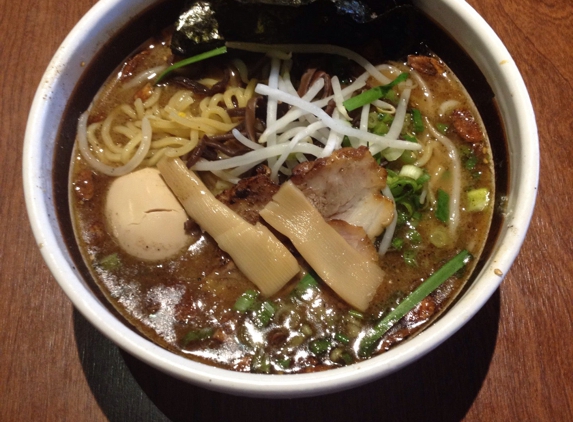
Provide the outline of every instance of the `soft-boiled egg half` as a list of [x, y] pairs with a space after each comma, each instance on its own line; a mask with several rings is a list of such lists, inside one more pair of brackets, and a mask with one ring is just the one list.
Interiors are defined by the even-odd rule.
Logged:
[[163, 260], [174, 256], [191, 243], [191, 237], [185, 233], [184, 224], [188, 218], [183, 208], [164, 182], [158, 170], [154, 168], [146, 168], [118, 178], [112, 182], [107, 195], [105, 209], [108, 224], [114, 237], [122, 249], [131, 255], [138, 258], [151, 261]]

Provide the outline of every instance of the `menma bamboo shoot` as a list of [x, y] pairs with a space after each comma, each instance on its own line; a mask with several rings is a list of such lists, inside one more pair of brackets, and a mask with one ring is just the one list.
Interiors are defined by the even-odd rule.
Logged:
[[281, 242], [264, 226], [260, 224], [254, 225], [250, 224], [224, 204], [215, 198], [195, 173], [189, 170], [180, 159], [164, 158], [157, 165], [166, 183], [180, 201], [187, 213], [201, 228], [212, 236], [222, 250], [229, 254], [241, 272], [256, 285], [264, 296], [270, 296], [279, 290], [299, 272], [299, 265], [295, 258]]
[[290, 239], [298, 251], [320, 277], [344, 300], [352, 306], [362, 311], [367, 309], [385, 275], [383, 271], [376, 263], [361, 254], [327, 223], [322, 216], [299, 189], [289, 181], [283, 184], [272, 200], [260, 213], [267, 223]]

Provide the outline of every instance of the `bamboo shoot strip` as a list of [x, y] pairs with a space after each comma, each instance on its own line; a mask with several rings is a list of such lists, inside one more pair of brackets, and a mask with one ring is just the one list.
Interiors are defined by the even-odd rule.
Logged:
[[216, 199], [194, 172], [190, 171], [180, 159], [163, 158], [157, 165], [166, 183], [181, 203], [189, 216], [204, 230], [212, 236], [222, 250], [230, 255], [241, 272], [255, 284], [264, 296], [271, 296], [279, 290], [299, 272], [299, 266], [295, 258], [288, 250], [266, 227], [259, 223], [255, 225], [250, 224], [224, 204]]
[[453, 275], [467, 264], [472, 257], [468, 250], [463, 250], [445, 264], [433, 274], [406, 298], [390, 313], [374, 326], [370, 333], [366, 334], [359, 343], [359, 347], [358, 352], [360, 356], [365, 357], [370, 356], [373, 352], [377, 341], [394, 325], [420, 302]]
[[355, 249], [326, 222], [322, 216], [298, 188], [291, 182], [287, 181], [281, 187], [272, 200], [259, 214], [275, 229], [288, 237], [296, 248], [317, 274], [328, 285], [344, 300], [352, 306], [363, 311], [367, 309], [385, 275], [381, 268], [374, 262], [363, 256]]

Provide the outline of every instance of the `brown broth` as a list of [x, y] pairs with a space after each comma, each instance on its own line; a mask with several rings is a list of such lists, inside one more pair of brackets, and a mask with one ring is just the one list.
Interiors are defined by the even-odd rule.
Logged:
[[[468, 249], [476, 258], [480, 255], [487, 237], [493, 212], [492, 206], [480, 213], [462, 213], [460, 227], [462, 231], [448, 248], [437, 248], [428, 241], [430, 234], [440, 226], [431, 207], [423, 211], [424, 215], [417, 224], [407, 224], [398, 229], [396, 236], [406, 239], [406, 246], [416, 252], [416, 266], [407, 265], [398, 250], [388, 252], [379, 263], [388, 276], [362, 319], [350, 313], [350, 307], [324, 284], [307, 299], [292, 293], [299, 280], [295, 278], [272, 299], [277, 312], [265, 327], [257, 327], [257, 319], [253, 312], [243, 314], [232, 308], [241, 294], [255, 287], [236, 268], [228, 256], [220, 250], [210, 236], [196, 228], [191, 234], [191, 246], [174, 259], [161, 262], [143, 263], [121, 250], [108, 232], [104, 215], [105, 194], [113, 178], [93, 173], [94, 196], [89, 201], [77, 196], [72, 182], [70, 199], [77, 240], [86, 264], [103, 293], [116, 310], [139, 330], [162, 346], [177, 353], [208, 364], [239, 371], [262, 370], [254, 362], [270, 359], [268, 372], [291, 373], [321, 370], [344, 365], [360, 359], [352, 348], [357, 333], [366, 329], [383, 316], [459, 250]], [[387, 333], [379, 346], [380, 353], [412, 335], [437, 318], [461, 290], [477, 263], [476, 259], [464, 269], [463, 277], [452, 277]], [[425, 79], [433, 95], [434, 105], [449, 99], [455, 99], [477, 117], [477, 111], [463, 88], [448, 69], [446, 77]], [[462, 170], [464, 191], [484, 186], [494, 193], [494, 178], [490, 148], [481, 146], [473, 149], [479, 160], [472, 171]], [[91, 119], [99, 119], [120, 103], [132, 101], [134, 90], [121, 91], [122, 76], [114, 76], [102, 89], [90, 114]], [[154, 48], [144, 47], [150, 53], [134, 68], [133, 73], [168, 59], [169, 51], [165, 45], [152, 41]], [[75, 182], [87, 165], [76, 151], [72, 159], [71, 181]], [[105, 269], [102, 259], [116, 253], [121, 263], [117, 268]], [[444, 160], [429, 167], [447, 166], [447, 151], [437, 146], [436, 156]], [[424, 99], [415, 91], [410, 102], [424, 111]], [[328, 351], [323, 353], [315, 351], [322, 339], [329, 339]], [[451, 131], [448, 135], [459, 146], [469, 145]], [[414, 230], [421, 234], [421, 241], [407, 239]], [[448, 185], [447, 174], [432, 189]], [[438, 116], [427, 110], [426, 115], [433, 121], [439, 121]], [[185, 341], [191, 332], [195, 340]], [[349, 346], [340, 338], [350, 338]], [[388, 169], [396, 168], [396, 164], [389, 164]], [[213, 331], [204, 338], [207, 329]]]

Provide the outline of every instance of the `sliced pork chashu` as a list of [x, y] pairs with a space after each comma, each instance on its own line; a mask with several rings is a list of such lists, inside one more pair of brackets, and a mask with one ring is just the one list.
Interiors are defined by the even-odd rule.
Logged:
[[303, 163], [294, 168], [291, 180], [304, 194], [327, 220], [341, 220], [364, 229], [368, 237], [372, 239], [381, 234], [385, 227], [389, 225], [393, 218], [393, 202], [381, 194], [381, 190], [385, 188], [387, 175], [385, 169], [379, 166], [366, 147], [357, 148], [342, 148], [334, 152], [331, 156]]

